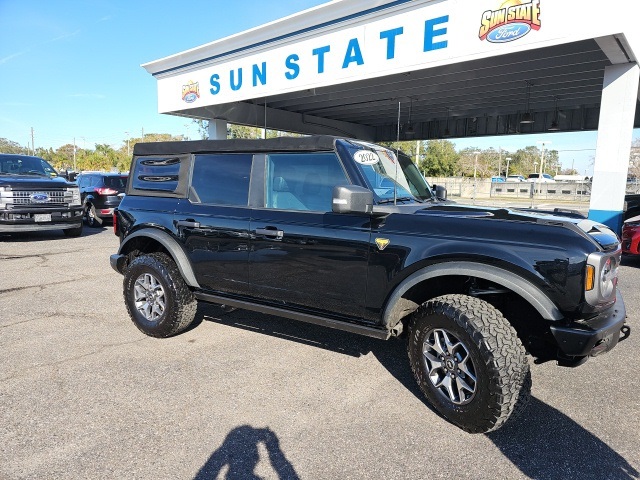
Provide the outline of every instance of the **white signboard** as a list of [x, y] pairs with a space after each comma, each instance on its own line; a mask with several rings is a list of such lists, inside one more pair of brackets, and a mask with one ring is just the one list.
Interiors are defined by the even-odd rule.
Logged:
[[[401, 9], [368, 16], [351, 23], [345, 22], [326, 27], [319, 34], [286, 38], [274, 44], [254, 48], [215, 60], [189, 66], [178, 73], [166, 72], [160, 74], [158, 82], [159, 112], [166, 113], [196, 107], [221, 104], [393, 74], [579, 40], [612, 33], [607, 17], [616, 18], [614, 14], [602, 15], [596, 20], [586, 3], [554, 0], [450, 0], [438, 2], [410, 1]], [[592, 20], [587, 26], [582, 20], [587, 16]]]

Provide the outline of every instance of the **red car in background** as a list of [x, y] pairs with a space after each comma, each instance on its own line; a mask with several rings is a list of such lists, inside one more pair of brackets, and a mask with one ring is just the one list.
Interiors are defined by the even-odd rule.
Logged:
[[624, 222], [622, 233], [622, 247], [623, 253], [638, 255], [640, 255], [640, 216], [636, 216], [631, 218], [630, 218]]

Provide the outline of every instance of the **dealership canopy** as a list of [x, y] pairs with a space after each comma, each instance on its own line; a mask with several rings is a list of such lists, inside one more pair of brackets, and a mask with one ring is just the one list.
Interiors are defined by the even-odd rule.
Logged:
[[158, 82], [158, 109], [163, 113], [210, 120], [210, 138], [225, 138], [227, 122], [307, 134], [330, 134], [374, 141], [407, 140], [593, 130], [599, 130], [590, 217], [610, 224], [620, 222], [633, 126], [640, 127], [638, 83], [639, 79], [640, 34], [634, 23], [640, 16], [638, 0], [621, 0], [613, 3], [546, 0], [395, 0], [337, 0], [208, 44], [142, 65]]

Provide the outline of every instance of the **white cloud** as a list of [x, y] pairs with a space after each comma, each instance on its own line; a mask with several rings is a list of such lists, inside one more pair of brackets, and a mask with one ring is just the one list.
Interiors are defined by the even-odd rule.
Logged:
[[0, 65], [5, 63], [11, 60], [28, 52], [30, 50], [23, 50], [25, 51], [18, 52], [7, 56], [3, 58], [0, 58]]

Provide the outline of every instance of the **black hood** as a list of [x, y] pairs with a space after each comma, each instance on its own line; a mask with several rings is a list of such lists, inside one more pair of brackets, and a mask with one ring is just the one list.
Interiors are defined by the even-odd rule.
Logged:
[[6, 174], [2, 173], [0, 176], [0, 187], [12, 187], [18, 189], [33, 189], [62, 188], [76, 186], [75, 184], [69, 182], [62, 177], [49, 177], [33, 175], [24, 175]]
[[504, 221], [563, 227], [574, 231], [580, 235], [588, 238], [597, 243], [599, 247], [605, 251], [611, 251], [619, 248], [619, 240], [616, 234], [605, 225], [592, 221], [575, 211], [554, 210], [550, 211], [542, 210], [503, 208], [454, 204], [450, 203], [412, 204], [392, 206], [374, 206], [374, 212], [382, 213], [386, 212], [390, 213], [413, 214], [421, 216], [456, 218], [461, 220], [465, 218], [484, 219], [488, 222], [495, 221]]

